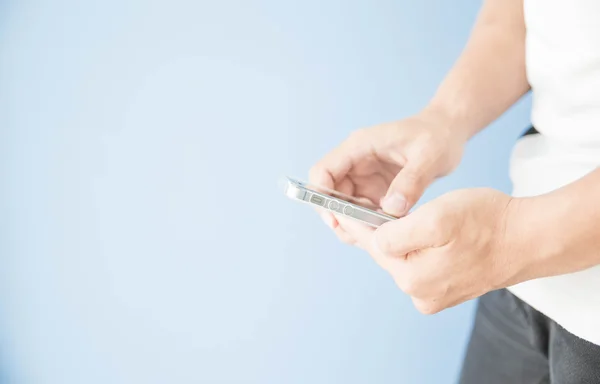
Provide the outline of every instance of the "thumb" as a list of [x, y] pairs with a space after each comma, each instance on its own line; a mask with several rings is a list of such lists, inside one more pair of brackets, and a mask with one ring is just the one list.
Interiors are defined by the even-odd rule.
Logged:
[[392, 182], [381, 204], [384, 211], [389, 214], [398, 217], [405, 215], [409, 210], [420, 198], [429, 184], [434, 180], [435, 176], [423, 165], [407, 164], [396, 176]]

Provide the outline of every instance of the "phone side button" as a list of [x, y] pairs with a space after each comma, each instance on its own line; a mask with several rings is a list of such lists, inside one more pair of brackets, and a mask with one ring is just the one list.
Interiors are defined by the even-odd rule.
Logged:
[[345, 215], [350, 216], [354, 213], [354, 211], [352, 207], [348, 205], [344, 207], [343, 212]]
[[339, 207], [339, 203], [333, 200], [331, 200], [328, 205], [329, 209], [333, 211], [337, 211]]
[[317, 205], [322, 206], [326, 203], [326, 200], [323, 198], [317, 195], [313, 194], [310, 198], [310, 202]]

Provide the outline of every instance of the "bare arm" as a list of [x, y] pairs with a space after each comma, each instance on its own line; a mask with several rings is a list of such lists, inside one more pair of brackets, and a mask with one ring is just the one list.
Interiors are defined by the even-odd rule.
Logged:
[[[486, 0], [465, 50], [442, 84], [429, 105], [417, 114], [408, 118], [359, 130], [326, 155], [312, 168], [310, 180], [315, 184], [338, 190], [346, 194], [367, 199], [376, 204], [380, 202], [384, 211], [395, 216], [404, 216], [419, 199], [427, 187], [437, 178], [451, 173], [459, 163], [467, 140], [501, 114], [529, 89], [525, 71], [525, 28], [522, 9], [524, 0]], [[344, 241], [353, 242], [338, 225], [337, 219], [325, 211], [325, 219]]]
[[523, 0], [486, 0], [475, 25], [468, 43], [458, 61], [442, 83], [428, 108], [444, 114], [452, 123], [454, 131], [458, 130], [465, 134], [466, 140], [481, 130], [503, 113], [529, 90], [525, 67], [525, 40], [526, 34], [523, 11]]
[[513, 199], [515, 206], [513, 210], [511, 221], [514, 228], [509, 234], [511, 239], [516, 242], [516, 247], [533, 256], [532, 261], [536, 267], [531, 269], [536, 277], [557, 275], [579, 271], [600, 264], [600, 205], [597, 201], [600, 197], [600, 169], [597, 169], [581, 179], [562, 188], [544, 195], [527, 198]]

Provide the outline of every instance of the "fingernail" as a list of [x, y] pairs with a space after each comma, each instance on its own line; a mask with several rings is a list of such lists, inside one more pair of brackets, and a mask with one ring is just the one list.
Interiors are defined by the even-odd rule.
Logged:
[[398, 193], [393, 193], [392, 195], [388, 196], [383, 200], [382, 205], [383, 210], [387, 213], [396, 216], [400, 216], [404, 214], [407, 206], [407, 202], [404, 196]]

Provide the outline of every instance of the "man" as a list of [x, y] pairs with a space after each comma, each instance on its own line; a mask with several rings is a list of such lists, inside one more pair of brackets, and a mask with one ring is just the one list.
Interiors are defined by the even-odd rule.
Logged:
[[450, 173], [459, 163], [465, 142], [493, 121], [531, 88], [533, 95], [532, 130], [518, 141], [511, 160], [511, 176], [514, 186], [513, 197], [492, 189], [469, 189], [454, 191], [425, 204], [404, 217], [374, 230], [325, 212], [323, 218], [342, 240], [365, 249], [388, 272], [421, 312], [431, 314], [481, 295], [474, 329], [461, 376], [461, 383], [600, 383], [600, 204], [600, 119], [600, 2], [596, 0], [486, 0], [464, 52], [427, 107], [417, 115], [401, 121], [360, 130], [327, 155], [311, 170], [311, 182], [377, 202], [391, 215], [405, 216], [433, 180]]

